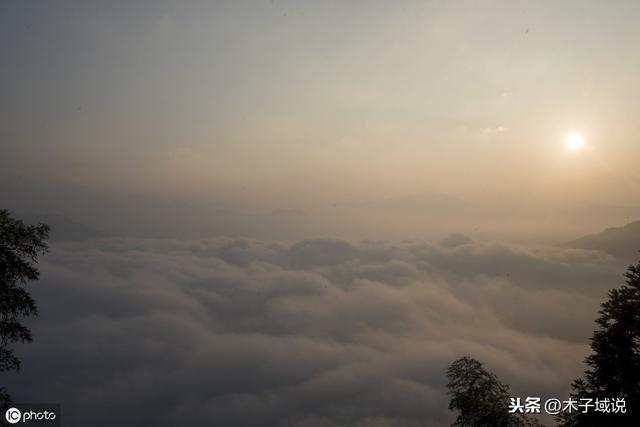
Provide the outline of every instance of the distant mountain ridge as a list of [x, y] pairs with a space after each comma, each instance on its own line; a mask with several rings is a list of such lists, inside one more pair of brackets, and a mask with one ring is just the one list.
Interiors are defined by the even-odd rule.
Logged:
[[462, 209], [467, 209], [473, 204], [449, 195], [429, 192], [422, 192], [420, 193], [388, 198], [346, 203], [340, 205], [346, 207], [357, 207], [366, 209], [387, 210], [406, 211], [419, 213], [438, 212], [447, 212], [458, 211]]
[[[383, 192], [378, 197], [370, 196], [348, 200], [343, 199], [298, 201], [294, 198], [273, 206], [266, 198], [263, 205], [249, 194], [237, 200], [227, 200], [226, 196], [213, 194], [199, 198], [194, 196], [149, 194], [123, 189], [108, 189], [21, 176], [0, 177], [0, 197], [3, 207], [13, 212], [54, 212], [90, 229], [71, 231], [77, 228], [72, 224], [61, 224], [53, 227], [67, 232], [53, 231], [54, 239], [85, 238], [104, 234], [135, 237], [197, 239], [218, 236], [241, 236], [260, 239], [298, 240], [321, 235], [360, 239], [423, 239], [440, 241], [452, 230], [460, 231], [475, 239], [535, 242], [547, 245], [568, 241], [582, 235], [603, 229], [609, 224], [624, 224], [632, 218], [640, 219], [640, 205], [628, 206], [593, 204], [531, 203], [515, 198], [485, 200], [481, 193], [470, 199], [428, 191], [402, 195]], [[45, 222], [59, 219], [48, 217]]]
[[621, 227], [609, 228], [600, 233], [585, 236], [572, 241], [561, 244], [560, 246], [579, 249], [587, 249], [603, 251], [620, 258], [627, 258], [638, 259], [640, 248], [640, 221], [635, 221]]
[[33, 225], [41, 223], [51, 226], [50, 235], [50, 240], [87, 240], [93, 238], [109, 237], [110, 236], [106, 233], [58, 214], [49, 213], [45, 214], [41, 213], [17, 213], [15, 216], [25, 222]]

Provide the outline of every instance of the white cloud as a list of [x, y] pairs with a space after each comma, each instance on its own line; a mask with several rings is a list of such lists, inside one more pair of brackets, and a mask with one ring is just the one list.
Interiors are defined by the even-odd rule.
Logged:
[[482, 131], [483, 135], [484, 134], [503, 133], [508, 131], [510, 129], [509, 128], [502, 126], [497, 126], [495, 127], [485, 127]]
[[598, 305], [607, 289], [619, 283], [623, 266], [601, 253], [557, 248], [532, 250], [505, 245], [468, 243], [451, 247], [408, 243], [353, 243], [336, 239], [313, 239], [290, 245], [244, 239], [222, 239], [195, 241], [116, 239], [58, 244], [42, 264], [42, 281], [31, 286], [42, 313], [32, 324], [34, 343], [19, 349], [24, 371], [8, 379], [17, 401], [61, 401], [67, 425], [127, 425], [358, 426], [446, 426], [452, 421], [444, 388], [446, 365], [463, 354], [482, 360], [519, 393], [562, 397], [572, 378], [579, 374]]

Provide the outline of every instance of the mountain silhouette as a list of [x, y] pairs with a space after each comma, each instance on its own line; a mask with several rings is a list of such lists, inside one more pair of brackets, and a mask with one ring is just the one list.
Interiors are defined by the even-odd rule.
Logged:
[[62, 215], [50, 213], [20, 213], [15, 216], [29, 224], [45, 223], [51, 227], [50, 236], [50, 240], [87, 240], [93, 238], [108, 237], [107, 233], [81, 223], [75, 221]]
[[640, 221], [636, 221], [620, 227], [609, 228], [600, 233], [585, 236], [569, 242], [564, 243], [558, 246], [581, 249], [599, 250], [623, 259], [636, 259], [640, 246]]

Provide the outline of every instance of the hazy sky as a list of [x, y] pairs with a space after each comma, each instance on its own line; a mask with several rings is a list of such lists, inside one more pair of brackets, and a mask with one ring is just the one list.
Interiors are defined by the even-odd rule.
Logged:
[[[640, 87], [636, 82], [640, 65], [638, 20], [640, 5], [634, 1], [565, 1], [561, 2], [475, 1], [464, 2], [290, 1], [272, 0], [251, 2], [193, 1], [5, 1], [0, 4], [0, 117], [2, 177], [23, 175], [99, 188], [194, 199], [220, 199], [256, 206], [298, 206], [389, 197], [428, 191], [484, 200], [511, 199], [636, 204], [640, 180], [637, 170]], [[562, 144], [565, 133], [579, 131], [586, 142], [582, 150], [570, 151]]]

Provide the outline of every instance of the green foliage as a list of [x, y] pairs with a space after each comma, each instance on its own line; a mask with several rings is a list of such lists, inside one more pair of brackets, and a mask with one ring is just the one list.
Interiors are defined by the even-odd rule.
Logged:
[[[15, 355], [11, 345], [18, 342], [30, 342], [32, 338], [30, 330], [19, 322], [20, 318], [24, 316], [37, 315], [37, 308], [34, 300], [23, 287], [29, 281], [38, 279], [39, 274], [35, 266], [38, 256], [47, 250], [46, 241], [49, 231], [49, 227], [43, 224], [37, 225], [26, 225], [22, 221], [12, 218], [7, 210], [0, 210], [0, 371], [20, 370], [20, 361]], [[10, 402], [10, 398], [5, 389], [0, 387], [0, 406], [4, 407]]]
[[472, 358], [465, 356], [453, 362], [446, 371], [449, 381], [447, 385], [448, 393], [451, 397], [449, 409], [459, 412], [457, 419], [452, 426], [459, 427], [475, 427], [486, 426], [505, 427], [540, 426], [538, 420], [518, 413], [514, 414], [509, 413], [509, 400], [511, 396], [507, 385], [500, 382], [496, 375], [484, 369], [480, 362]]
[[584, 413], [565, 414], [559, 418], [561, 426], [640, 426], [640, 263], [629, 266], [625, 275], [626, 283], [619, 288], [610, 290], [608, 294], [608, 300], [603, 303], [599, 312], [600, 316], [596, 321], [598, 326], [591, 339], [592, 354], [585, 359], [588, 368], [582, 378], [577, 379], [572, 385], [573, 390], [572, 397], [579, 399], [586, 398], [598, 399], [609, 398], [625, 398], [627, 413], [607, 413], [591, 411]]

